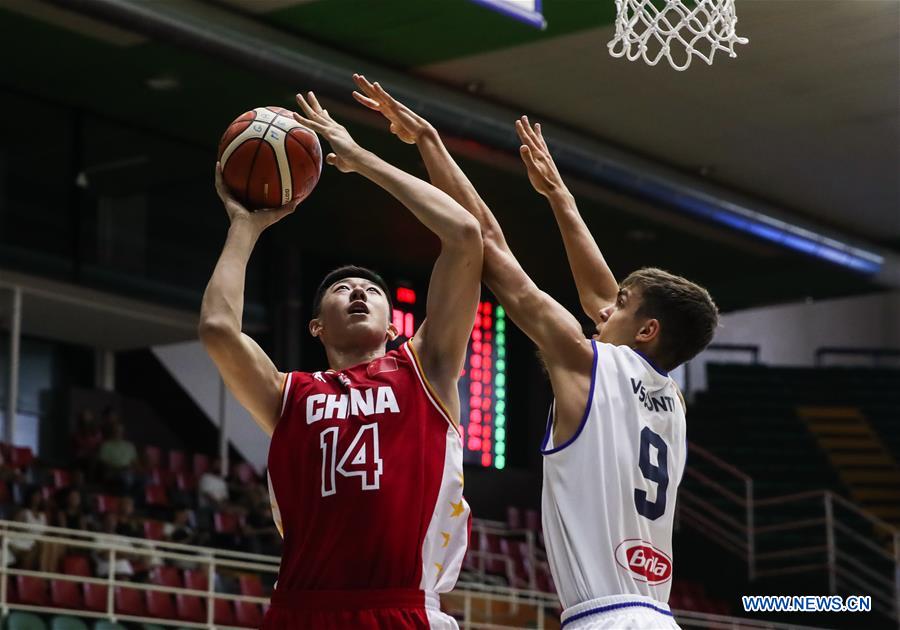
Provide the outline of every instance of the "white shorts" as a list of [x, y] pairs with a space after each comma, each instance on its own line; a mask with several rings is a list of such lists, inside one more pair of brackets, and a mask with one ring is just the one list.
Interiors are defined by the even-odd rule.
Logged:
[[637, 595], [617, 595], [590, 600], [565, 609], [561, 618], [561, 630], [678, 630], [679, 626], [675, 621], [668, 605], [649, 597]]

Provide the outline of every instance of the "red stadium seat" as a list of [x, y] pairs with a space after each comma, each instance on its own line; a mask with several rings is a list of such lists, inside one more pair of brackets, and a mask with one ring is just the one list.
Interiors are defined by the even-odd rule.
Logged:
[[69, 471], [62, 469], [53, 469], [52, 474], [54, 488], [59, 489], [64, 488], [70, 485], [71, 481], [71, 475]]
[[165, 469], [157, 467], [150, 470], [149, 473], [150, 482], [153, 484], [166, 487], [173, 486], [175, 479], [175, 473]]
[[64, 556], [62, 560], [62, 572], [68, 575], [77, 576], [88, 577], [92, 576], [91, 566], [88, 557], [81, 555], [72, 554]]
[[210, 457], [204, 454], [197, 453], [193, 455], [193, 472], [198, 478], [210, 469], [211, 464]]
[[507, 526], [511, 529], [522, 529], [522, 516], [519, 508], [512, 506], [507, 506]]
[[118, 497], [107, 495], [97, 495], [96, 500], [96, 508], [98, 513], [103, 514], [110, 512], [116, 512], [118, 509]]
[[168, 469], [174, 473], [183, 472], [186, 470], [187, 459], [186, 455], [183, 451], [173, 450], [168, 452]]
[[223, 599], [214, 599], [214, 620], [216, 624], [228, 626], [236, 626], [234, 610], [230, 601]]
[[168, 506], [168, 498], [164, 487], [157, 484], [148, 484], [145, 489], [145, 501], [148, 506], [160, 507], [164, 507]]
[[238, 601], [235, 604], [237, 625], [242, 626], [254, 627], [259, 627], [262, 621], [262, 616], [260, 608], [258, 605], [250, 602]]
[[197, 596], [178, 594], [176, 596], [176, 606], [178, 619], [183, 621], [202, 622], [206, 620], [206, 615], [205, 608], [201, 599]]
[[145, 602], [142, 591], [133, 588], [121, 587], [116, 587], [115, 592], [115, 608], [118, 613], [126, 615], [139, 616], [146, 616], [146, 609]]
[[144, 534], [147, 539], [154, 540], [161, 540], [164, 536], [164, 522], [153, 520], [145, 520], [143, 524]]
[[49, 606], [48, 583], [45, 579], [27, 576], [16, 576], [16, 580], [18, 596], [18, 601], [23, 604], [38, 606]]
[[501, 553], [512, 561], [506, 563], [506, 577], [509, 585], [515, 588], [527, 589], [531, 587], [526, 562], [527, 554], [527, 543], [524, 543], [503, 538], [500, 542]]
[[230, 534], [236, 532], [239, 521], [238, 517], [234, 514], [223, 512], [216, 512], [214, 515], [214, 528], [216, 533], [221, 534]]
[[107, 600], [108, 596], [108, 587], [104, 585], [89, 583], [83, 583], [84, 603], [86, 610], [98, 612], [106, 611], [108, 604]]
[[528, 509], [525, 512], [525, 528], [536, 533], [542, 531], [541, 519], [541, 515], [538, 510]]
[[207, 591], [209, 583], [208, 580], [208, 572], [204, 569], [196, 569], [192, 570], [184, 570], [184, 582], [187, 589]]
[[176, 485], [178, 489], [184, 492], [190, 492], [197, 489], [197, 480], [194, 474], [187, 472], [176, 473]]
[[243, 574], [239, 576], [240, 593], [243, 595], [255, 597], [263, 597], [264, 593], [262, 583], [259, 576], [255, 574]]
[[34, 460], [34, 455], [31, 448], [26, 446], [27, 447], [12, 447], [10, 454], [10, 463], [13, 468], [28, 468]]
[[181, 573], [179, 569], [173, 566], [164, 565], [155, 567], [151, 572], [150, 577], [151, 583], [164, 586], [180, 588], [184, 586]]
[[78, 610], [83, 609], [83, 596], [78, 582], [63, 580], [52, 580], [50, 584], [51, 600], [52, 605], [57, 607]]
[[176, 617], [176, 611], [173, 599], [171, 594], [157, 591], [146, 591], [147, 610], [150, 616], [165, 619], [172, 619]]
[[150, 446], [144, 446], [144, 463], [149, 468], [157, 468], [161, 466], [162, 462], [162, 456], [160, 447]]

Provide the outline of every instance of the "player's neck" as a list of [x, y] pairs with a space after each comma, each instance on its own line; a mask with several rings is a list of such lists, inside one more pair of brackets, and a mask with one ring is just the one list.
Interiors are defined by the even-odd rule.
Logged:
[[351, 348], [344, 349], [331, 347], [325, 349], [328, 360], [329, 368], [333, 370], [342, 370], [357, 365], [367, 363], [375, 359], [385, 355], [385, 346], [367, 349]]

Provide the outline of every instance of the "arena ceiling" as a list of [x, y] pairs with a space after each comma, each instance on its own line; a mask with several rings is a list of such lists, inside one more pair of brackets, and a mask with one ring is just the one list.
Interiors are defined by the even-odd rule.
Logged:
[[[713, 68], [698, 65], [683, 73], [611, 59], [604, 48], [611, 32], [612, 2], [544, 0], [545, 32], [520, 24], [468, 0], [421, 1], [417, 0], [231, 0], [204, 3], [277, 30], [287, 38], [315, 43], [387, 67], [425, 85], [437, 83], [492, 104], [500, 104], [672, 168], [698, 181], [711, 182], [864, 241], [900, 251], [900, 219], [898, 101], [900, 5], [892, 0], [739, 0], [740, 33], [752, 39], [735, 60], [718, 57]], [[0, 76], [1, 88], [80, 108], [167, 138], [183, 140], [202, 150], [212, 151], [222, 129], [235, 114], [260, 104], [289, 105], [293, 87], [249, 69], [58, 7], [57, 0], [0, 0], [0, 54], [11, 60]], [[859, 276], [727, 231], [662, 213], [582, 184], [582, 210], [616, 267], [627, 270], [646, 264], [662, 265], [708, 283], [726, 308], [871, 290], [876, 287]], [[528, 269], [565, 299], [573, 296], [561, 247], [543, 237], [555, 229], [552, 217], [521, 175], [514, 155], [494, 155], [461, 143], [466, 167], [507, 228]], [[358, 221], [381, 242], [418, 264], [434, 254], [434, 243], [408, 230], [389, 230], [383, 218], [360, 212]], [[360, 133], [370, 145], [411, 170], [419, 168], [414, 154], [371, 127]], [[331, 183], [325, 178], [320, 195], [352, 208], [366, 192], [362, 184]], [[317, 214], [298, 233], [312, 251], [334, 254], [334, 245], [306, 235], [328, 230], [328, 218]], [[366, 243], [349, 237], [338, 246], [349, 251]], [[134, 158], [135, 147], [121, 146], [122, 159]], [[387, 217], [400, 219], [402, 214], [391, 208]]]

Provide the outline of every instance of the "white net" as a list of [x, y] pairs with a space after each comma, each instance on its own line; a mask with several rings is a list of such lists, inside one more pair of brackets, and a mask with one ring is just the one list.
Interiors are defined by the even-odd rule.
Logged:
[[708, 64], [712, 64], [715, 53], [720, 50], [728, 53], [730, 57], [736, 57], [735, 44], [745, 44], [750, 40], [737, 36], [735, 30], [737, 19], [733, 0], [616, 0], [617, 15], [615, 36], [608, 46], [613, 57], [625, 57], [632, 61], [642, 58], [648, 65], [656, 65], [663, 57], [677, 70], [686, 70], [694, 56], [699, 57]]

